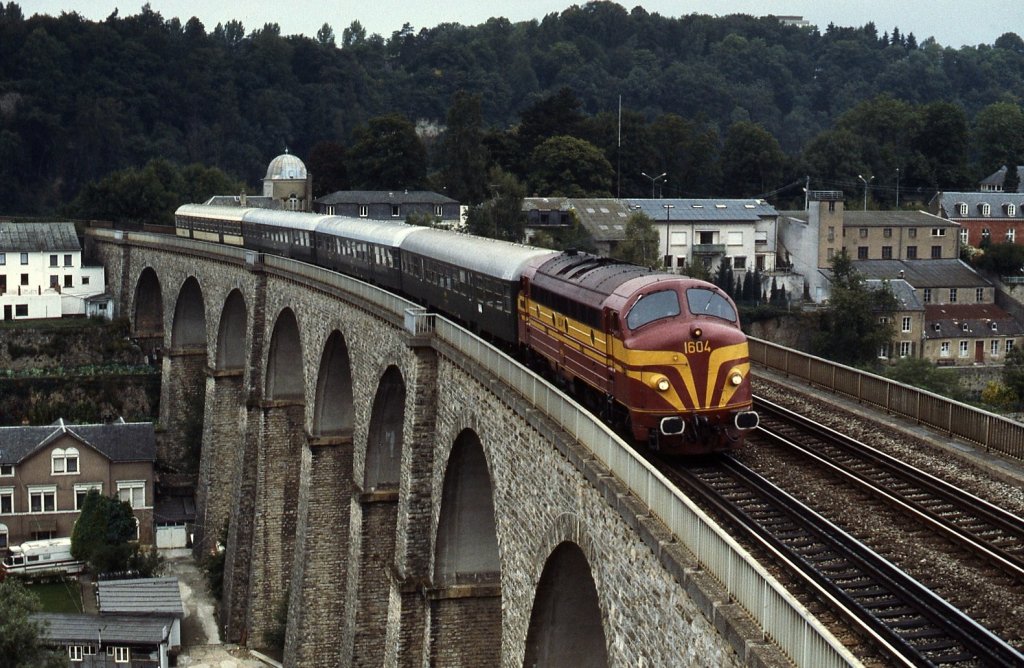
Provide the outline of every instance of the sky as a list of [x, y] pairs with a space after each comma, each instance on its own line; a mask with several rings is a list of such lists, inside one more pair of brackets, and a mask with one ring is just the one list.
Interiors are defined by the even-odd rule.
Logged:
[[[240, 19], [247, 33], [271, 22], [279, 24], [283, 35], [302, 34], [313, 37], [324, 23], [331, 25], [337, 37], [356, 19], [368, 32], [388, 37], [408, 22], [416, 31], [443, 23], [477, 25], [496, 15], [516, 23], [560, 12], [575, 3], [569, 0], [376, 0], [357, 2], [350, 0], [290, 0], [272, 3], [260, 0], [148, 0], [152, 9], [167, 19], [178, 17], [183, 24], [196, 15], [210, 32], [217, 24]], [[944, 46], [991, 44], [1003, 33], [1011, 31], [1024, 36], [1024, 1], [1012, 0], [996, 3], [969, 0], [681, 0], [621, 0], [617, 3], [628, 9], [640, 5], [649, 12], [672, 18], [694, 13], [716, 15], [743, 14], [801, 16], [823, 30], [830, 22], [840, 26], [861, 26], [873, 20], [880, 34], [898, 26], [901, 33], [913, 32], [919, 43], [931, 35]], [[102, 21], [117, 8], [120, 16], [138, 14], [145, 0], [22, 0], [18, 3], [27, 17], [38, 13], [56, 16], [64, 12], [76, 12], [89, 20]]]

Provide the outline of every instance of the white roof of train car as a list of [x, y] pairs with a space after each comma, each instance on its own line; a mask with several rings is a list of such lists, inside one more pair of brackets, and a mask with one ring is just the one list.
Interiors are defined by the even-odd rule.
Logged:
[[533, 259], [557, 254], [557, 251], [538, 248], [443, 230], [422, 228], [404, 239], [401, 244], [401, 250], [425, 256], [460, 267], [507, 281], [518, 278], [524, 265]]

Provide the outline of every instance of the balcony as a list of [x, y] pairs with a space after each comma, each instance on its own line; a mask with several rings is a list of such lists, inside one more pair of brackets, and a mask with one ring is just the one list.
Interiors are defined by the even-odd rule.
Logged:
[[708, 256], [719, 255], [724, 255], [725, 251], [725, 244], [698, 244], [693, 246], [693, 255], [704, 255]]

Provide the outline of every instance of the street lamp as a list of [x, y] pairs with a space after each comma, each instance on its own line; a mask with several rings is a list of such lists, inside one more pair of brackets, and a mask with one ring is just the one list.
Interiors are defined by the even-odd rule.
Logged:
[[666, 271], [669, 267], [670, 236], [671, 232], [670, 223], [670, 212], [675, 206], [667, 203], [662, 205], [666, 212], [666, 233], [665, 256]]
[[896, 209], [899, 210], [899, 195], [900, 173], [900, 168], [896, 168]]
[[655, 196], [655, 186], [656, 182], [662, 179], [667, 180], [667, 172], [663, 172], [663, 173], [657, 176], [651, 176], [645, 173], [646, 172], [641, 172], [642, 176], [643, 176], [651, 180], [652, 184], [652, 200]]
[[867, 196], [868, 182], [874, 180], [874, 176], [870, 176], [866, 180], [862, 175], [858, 175], [858, 177], [864, 184], [864, 211], [866, 211], [866, 204]]

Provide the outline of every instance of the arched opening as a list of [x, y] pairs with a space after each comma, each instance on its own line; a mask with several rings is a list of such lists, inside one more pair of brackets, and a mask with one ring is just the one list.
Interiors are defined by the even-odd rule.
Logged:
[[318, 435], [337, 435], [351, 433], [353, 421], [352, 383], [348, 351], [344, 338], [339, 331], [335, 330], [330, 334], [321, 357], [318, 374], [313, 425], [313, 432]]
[[596, 589], [588, 561], [578, 545], [563, 541], [551, 554], [545, 564], [535, 597], [527, 636], [524, 660], [524, 667], [574, 665], [599, 667], [608, 665], [606, 641]]
[[136, 285], [134, 300], [133, 333], [136, 338], [162, 340], [163, 334], [163, 309], [161, 285], [155, 271], [148, 266], [142, 272]]
[[267, 399], [274, 400], [295, 399], [300, 400], [304, 399], [305, 393], [302, 359], [301, 344], [297, 322], [293, 312], [286, 308], [280, 314], [275, 324], [269, 349], [265, 394]]
[[179, 292], [175, 307], [174, 319], [172, 325], [171, 348], [179, 348], [201, 346], [206, 347], [206, 326], [205, 309], [203, 296], [197, 280], [193, 277], [189, 277], [182, 286]]
[[247, 306], [241, 293], [236, 289], [230, 293], [222, 310], [218, 332], [216, 359], [216, 369], [221, 370], [238, 370], [244, 368], [245, 363], [247, 324]]
[[486, 459], [478, 437], [473, 431], [465, 430], [457, 438], [452, 450], [445, 475], [436, 545], [435, 582], [440, 585], [450, 585], [465, 581], [478, 581], [492, 577], [496, 579], [499, 572], [499, 559], [492, 487]]
[[399, 480], [402, 450], [406, 392], [405, 384], [400, 371], [396, 366], [389, 366], [380, 381], [371, 411], [364, 477], [364, 490], [372, 490], [382, 487], [397, 487]]

